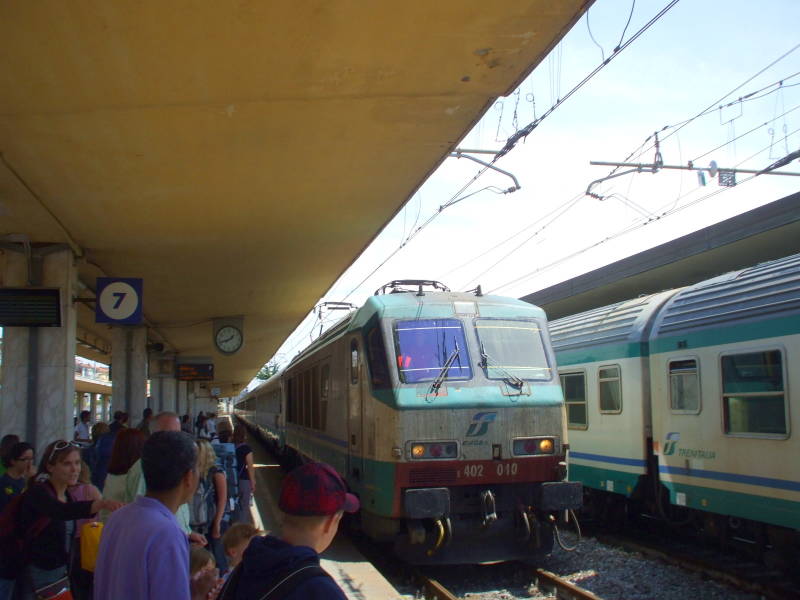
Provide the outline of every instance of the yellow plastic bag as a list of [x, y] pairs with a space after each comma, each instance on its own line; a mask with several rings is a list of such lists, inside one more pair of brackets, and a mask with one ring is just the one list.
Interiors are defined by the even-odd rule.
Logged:
[[80, 544], [80, 549], [81, 569], [94, 572], [99, 550], [100, 541], [103, 529], [103, 523], [99, 522], [90, 522], [83, 525], [81, 529]]

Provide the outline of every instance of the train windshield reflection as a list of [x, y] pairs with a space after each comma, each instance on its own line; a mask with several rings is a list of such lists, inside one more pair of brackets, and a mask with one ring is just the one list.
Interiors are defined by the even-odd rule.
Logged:
[[398, 321], [395, 326], [396, 360], [401, 381], [405, 383], [412, 383], [434, 380], [441, 372], [443, 367], [457, 346], [459, 350], [447, 374], [447, 379], [471, 379], [472, 372], [462, 323], [456, 319], [420, 319]]
[[503, 380], [512, 376], [525, 380], [546, 381], [551, 379], [552, 375], [545, 351], [539, 324], [534, 321], [478, 318], [476, 322], [476, 329], [479, 340], [488, 358], [483, 364], [488, 378]]

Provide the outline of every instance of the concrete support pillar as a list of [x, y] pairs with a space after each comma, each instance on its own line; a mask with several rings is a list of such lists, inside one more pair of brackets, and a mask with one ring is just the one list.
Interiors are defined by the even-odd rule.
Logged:
[[196, 396], [195, 391], [195, 382], [189, 381], [187, 384], [187, 414], [189, 414], [193, 424], [197, 413], [196, 403], [195, 400]]
[[5, 251], [3, 285], [11, 287], [25, 287], [30, 284], [61, 289], [61, 327], [35, 328], [8, 327], [4, 329], [2, 383], [0, 390], [0, 434], [15, 433], [36, 447], [37, 457], [47, 444], [57, 439], [71, 440], [74, 390], [76, 315], [72, 299], [75, 294], [76, 270], [71, 250], [52, 247], [35, 250], [31, 257], [30, 273], [34, 280], [29, 281], [29, 265], [23, 252]]
[[97, 412], [97, 398], [99, 394], [93, 393], [90, 396], [90, 407], [89, 409], [91, 414], [90, 421], [93, 424], [99, 420]]
[[105, 394], [107, 395], [103, 395], [103, 420], [108, 423], [112, 422], [111, 421], [111, 404], [112, 396]]
[[177, 387], [176, 408], [176, 412], [180, 415], [189, 414], [188, 401], [188, 382], [184, 381], [176, 381]]
[[166, 411], [177, 412], [176, 406], [177, 394], [177, 379], [170, 377], [159, 377], [151, 380], [151, 393], [154, 406], [152, 406], [155, 413]]
[[146, 373], [147, 363], [146, 340], [146, 327], [126, 327], [121, 326], [113, 328], [112, 339], [112, 391], [117, 409], [129, 413], [129, 423], [135, 425], [139, 423], [142, 417], [142, 412], [146, 405]]

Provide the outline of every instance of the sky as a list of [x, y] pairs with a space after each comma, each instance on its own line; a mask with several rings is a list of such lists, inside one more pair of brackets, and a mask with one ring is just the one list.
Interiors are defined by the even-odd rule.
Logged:
[[[513, 183], [508, 177], [487, 170], [458, 197], [458, 193], [481, 169], [468, 159], [446, 159], [374, 241], [320, 300], [352, 302], [359, 307], [374, 290], [392, 279], [437, 279], [455, 290], [467, 290], [481, 284], [483, 291], [518, 298], [799, 191], [800, 177], [737, 175], [737, 187], [721, 187], [706, 174], [707, 185], [701, 186], [696, 172], [666, 170], [626, 175], [598, 184], [593, 190], [605, 198], [601, 200], [584, 195], [589, 183], [610, 173], [610, 167], [590, 166], [589, 161], [623, 162], [632, 152], [634, 162], [652, 163], [656, 158], [651, 136], [658, 130], [663, 164], [708, 166], [713, 159], [721, 168], [762, 169], [800, 146], [800, 0], [681, 0], [626, 48], [615, 55], [614, 48], [629, 39], [668, 4], [668, 0], [598, 0], [513, 94], [499, 99], [459, 144], [461, 148], [499, 150], [511, 134], [539, 117], [612, 54], [614, 58], [495, 165], [517, 177], [522, 189], [510, 194], [495, 193], [491, 188], [508, 189]], [[318, 318], [311, 313], [277, 351], [274, 359], [284, 366], [323, 329], [342, 316], [340, 312]], [[477, 192], [440, 212], [427, 226], [417, 231], [445, 202]], [[780, 169], [800, 173], [800, 160]]]

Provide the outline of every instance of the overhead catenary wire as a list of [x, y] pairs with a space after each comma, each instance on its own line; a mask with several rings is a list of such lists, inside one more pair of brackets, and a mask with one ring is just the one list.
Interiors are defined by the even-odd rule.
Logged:
[[[667, 136], [663, 136], [658, 143], [660, 143], [672, 135], [677, 134], [680, 129], [701, 117], [716, 113], [721, 108], [727, 108], [735, 105], [760, 99], [787, 87], [793, 87], [800, 84], [788, 84], [784, 83], [800, 75], [800, 70], [766, 85], [727, 103], [719, 106], [717, 101], [692, 117], [672, 124], [665, 125], [652, 134], [646, 137], [640, 145], [628, 154], [622, 162], [637, 161], [642, 155], [656, 148], [656, 143], [651, 141], [666, 131], [678, 128]], [[778, 59], [738, 86], [723, 96], [720, 100], [726, 98], [773, 65], [796, 49], [798, 45]], [[616, 173], [621, 167], [617, 166], [610, 170], [606, 178]]]
[[[667, 125], [661, 128], [658, 133], [670, 130], [666, 135], [661, 137], [660, 142], [662, 143], [688, 125], [699, 118], [715, 112], [720, 108], [726, 108], [746, 100], [754, 100], [764, 96], [755, 95], [777, 85], [773, 93], [785, 86], [784, 82], [799, 75], [799, 71], [730, 102], [724, 105], [720, 103], [788, 56], [800, 48], [800, 44], [797, 44], [754, 74], [689, 119], [671, 125]], [[655, 142], [642, 150], [638, 155], [639, 156], [655, 148]], [[651, 134], [639, 148], [645, 145], [654, 138]], [[622, 162], [626, 162], [637, 152], [635, 151]]]
[[580, 89], [626, 48], [631, 44], [673, 7], [677, 4], [679, 0], [671, 0], [666, 6], [624, 43], [616, 48], [612, 54], [587, 75], [563, 97], [559, 96], [556, 102], [538, 118], [510, 136], [503, 148], [498, 151], [493, 162], [498, 160], [512, 150], [521, 139], [526, 138], [534, 129], [560, 106]]
[[[673, 200], [656, 210], [655, 216], [643, 220], [638, 219], [621, 230], [553, 262], [522, 275], [493, 288], [485, 292], [491, 294], [515, 284], [521, 283], [535, 276], [608, 242], [655, 222], [666, 218], [734, 188], [735, 187], [720, 187], [719, 189], [679, 206], [675, 206]], [[769, 150], [768, 145], [734, 165], [737, 167], [752, 159], [759, 154]], [[736, 188], [756, 178], [760, 174], [753, 174], [738, 182]], [[658, 211], [669, 205], [674, 207], [658, 214]], [[791, 136], [800, 132], [800, 127], [786, 135]], [[684, 198], [696, 190], [684, 194]]]

